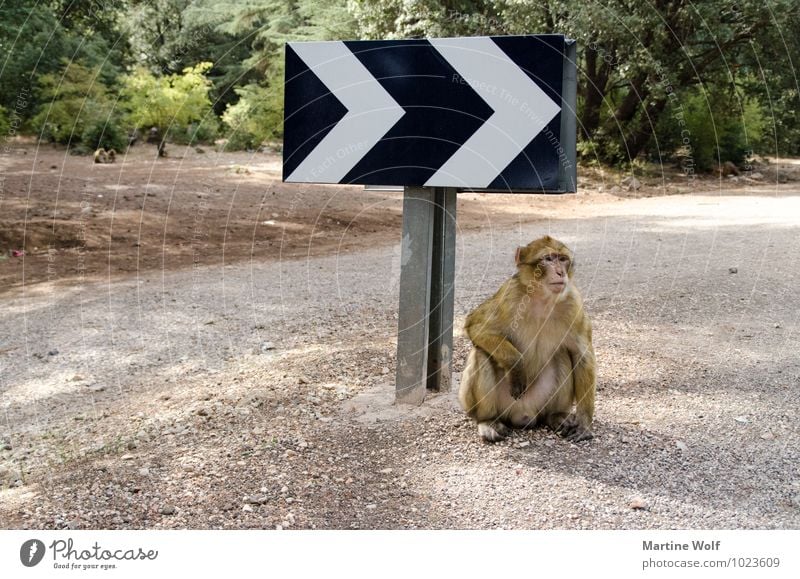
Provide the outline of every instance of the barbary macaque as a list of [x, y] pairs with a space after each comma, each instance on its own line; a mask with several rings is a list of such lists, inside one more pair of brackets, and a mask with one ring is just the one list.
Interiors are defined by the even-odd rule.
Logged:
[[100, 148], [95, 151], [94, 156], [94, 163], [106, 164], [109, 163], [114, 163], [116, 159], [116, 153], [114, 149], [109, 149], [107, 152], [104, 148]]
[[501, 440], [510, 434], [509, 427], [522, 428], [545, 425], [572, 442], [593, 438], [591, 428], [594, 412], [596, 368], [590, 322], [584, 310], [581, 297], [573, 281], [573, 254], [566, 245], [547, 235], [516, 250], [517, 271], [502, 287], [467, 316], [465, 329], [474, 346], [462, 374], [459, 399], [464, 410], [477, 422], [479, 435], [489, 442]]

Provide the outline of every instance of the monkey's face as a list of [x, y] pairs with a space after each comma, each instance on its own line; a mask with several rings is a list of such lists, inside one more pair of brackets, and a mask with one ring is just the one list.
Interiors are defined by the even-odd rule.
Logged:
[[572, 252], [562, 243], [548, 236], [532, 241], [528, 246], [517, 248], [516, 261], [521, 281], [530, 287], [543, 289], [550, 295], [559, 295], [567, 291], [570, 285], [572, 273]]
[[555, 294], [559, 294], [567, 288], [569, 281], [569, 276], [571, 263], [570, 259], [567, 255], [553, 252], [542, 256], [534, 268], [534, 275], [539, 284]]

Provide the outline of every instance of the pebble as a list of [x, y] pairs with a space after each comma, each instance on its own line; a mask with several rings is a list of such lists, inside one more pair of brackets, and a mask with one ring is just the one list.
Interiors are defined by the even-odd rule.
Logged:
[[747, 417], [745, 416], [739, 416], [734, 418], [735, 421], [742, 424], [747, 424], [749, 421]]
[[120, 459], [125, 461], [134, 459], [134, 456], [130, 454], [125, 454], [121, 456]]
[[367, 504], [366, 507], [366, 509], [371, 510], [373, 510], [377, 508], [377, 505], [375, 504]]
[[729, 271], [730, 274], [734, 274], [738, 273], [738, 268], [734, 267], [730, 267], [728, 271]]
[[260, 347], [262, 352], [273, 350], [276, 348], [275, 344], [272, 342], [263, 342]]
[[389, 474], [393, 472], [393, 469], [391, 468], [384, 468], [379, 471], [381, 475], [382, 474]]
[[249, 504], [258, 505], [264, 504], [268, 501], [268, 497], [265, 495], [254, 495], [245, 497], [244, 502]]
[[253, 512], [253, 508], [251, 505], [247, 504], [245, 504], [244, 506], [243, 504], [242, 511], [245, 512]]
[[174, 515], [176, 512], [176, 507], [175, 507], [171, 505], [168, 505], [161, 508], [160, 513], [163, 515]]
[[151, 471], [147, 468], [143, 468], [139, 469], [139, 475], [142, 476], [149, 476], [150, 472]]
[[688, 449], [688, 447], [686, 443], [682, 441], [678, 441], [676, 442], [676, 446], [679, 450], [683, 451], [687, 451]]
[[641, 497], [633, 498], [629, 504], [629, 507], [634, 510], [645, 510], [648, 506], [645, 500]]

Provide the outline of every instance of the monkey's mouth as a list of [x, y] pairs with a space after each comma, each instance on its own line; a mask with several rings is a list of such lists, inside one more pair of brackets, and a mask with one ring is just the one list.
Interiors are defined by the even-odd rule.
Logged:
[[549, 285], [554, 288], [560, 290], [564, 288], [565, 286], [565, 282], [561, 281], [557, 282], [551, 282]]

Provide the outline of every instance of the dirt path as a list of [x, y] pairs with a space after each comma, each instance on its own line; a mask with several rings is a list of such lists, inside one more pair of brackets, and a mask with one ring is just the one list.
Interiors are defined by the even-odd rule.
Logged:
[[[600, 371], [595, 440], [575, 446], [541, 430], [522, 432], [500, 445], [483, 444], [450, 395], [433, 396], [417, 409], [391, 406], [400, 254], [396, 242], [302, 258], [198, 265], [179, 271], [144, 269], [135, 278], [67, 284], [59, 281], [7, 289], [0, 316], [0, 527], [10, 528], [800, 528], [800, 427], [797, 419], [800, 379], [798, 352], [800, 196], [795, 187], [775, 186], [735, 193], [632, 199], [585, 197], [496, 201], [512, 219], [494, 217], [481, 197], [461, 197], [463, 215], [485, 215], [485, 225], [460, 233], [457, 257], [456, 325], [510, 273], [514, 247], [546, 232], [569, 242], [578, 255], [578, 280], [593, 320]], [[455, 371], [462, 368], [468, 342], [458, 332]], [[631, 509], [633, 499], [644, 501], [645, 509]]]

